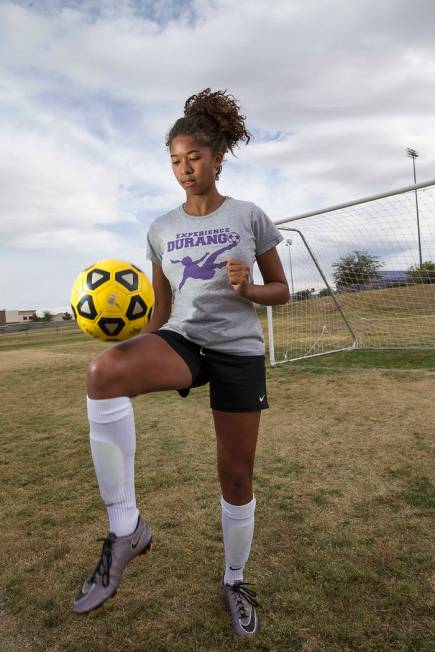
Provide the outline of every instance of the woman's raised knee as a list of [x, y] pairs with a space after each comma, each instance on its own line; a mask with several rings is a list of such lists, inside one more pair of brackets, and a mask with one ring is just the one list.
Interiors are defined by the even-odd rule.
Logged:
[[96, 399], [111, 398], [124, 395], [122, 385], [122, 354], [114, 348], [113, 349], [105, 351], [89, 363], [87, 378], [87, 387], [88, 397]]

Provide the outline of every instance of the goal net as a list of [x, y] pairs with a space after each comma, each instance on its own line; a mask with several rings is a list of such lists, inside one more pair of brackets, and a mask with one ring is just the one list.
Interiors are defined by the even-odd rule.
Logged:
[[435, 349], [435, 180], [424, 183], [275, 222], [285, 237], [278, 249], [289, 283], [291, 299], [286, 305], [267, 307], [270, 364], [346, 350], [367, 348], [376, 349]]

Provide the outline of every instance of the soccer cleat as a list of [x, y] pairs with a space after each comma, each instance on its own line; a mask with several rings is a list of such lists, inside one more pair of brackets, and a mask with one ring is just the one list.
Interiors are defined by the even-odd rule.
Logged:
[[232, 625], [235, 632], [238, 637], [253, 636], [258, 632], [259, 625], [259, 621], [256, 608], [260, 606], [256, 599], [256, 593], [247, 586], [252, 583], [237, 581], [232, 585], [223, 583], [225, 601], [230, 613]]
[[97, 608], [107, 599], [114, 596], [120, 583], [122, 574], [128, 562], [138, 555], [144, 555], [151, 549], [152, 539], [150, 528], [139, 515], [137, 526], [133, 533], [119, 538], [111, 531], [103, 541], [101, 556], [92, 574], [86, 579], [73, 604], [73, 610], [77, 613], [85, 613]]

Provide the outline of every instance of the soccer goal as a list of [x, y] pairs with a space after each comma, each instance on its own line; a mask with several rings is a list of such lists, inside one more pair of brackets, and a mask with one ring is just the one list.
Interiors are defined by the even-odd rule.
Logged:
[[274, 222], [286, 238], [278, 247], [289, 283], [291, 298], [287, 305], [267, 307], [269, 354], [271, 365], [288, 361], [353, 349], [435, 349], [435, 180], [426, 182]]

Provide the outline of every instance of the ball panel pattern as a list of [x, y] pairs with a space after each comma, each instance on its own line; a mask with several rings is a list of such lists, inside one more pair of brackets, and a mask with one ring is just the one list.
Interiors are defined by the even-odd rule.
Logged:
[[148, 309], [146, 304], [144, 300], [138, 295], [136, 295], [131, 298], [130, 303], [126, 311], [126, 315], [129, 320], [135, 320], [141, 318], [145, 316]]
[[131, 269], [126, 269], [119, 271], [115, 273], [115, 280], [130, 291], [136, 291], [138, 288], [138, 275], [135, 271]]
[[77, 311], [80, 316], [93, 321], [97, 315], [97, 311], [95, 305], [92, 295], [88, 294], [83, 294], [77, 304]]
[[86, 277], [86, 285], [89, 290], [95, 290], [104, 283], [110, 280], [110, 272], [95, 267], [89, 271]]
[[101, 329], [105, 335], [112, 338], [118, 336], [121, 332], [125, 325], [125, 321], [121, 318], [113, 318], [101, 317], [98, 321], [98, 325]]

